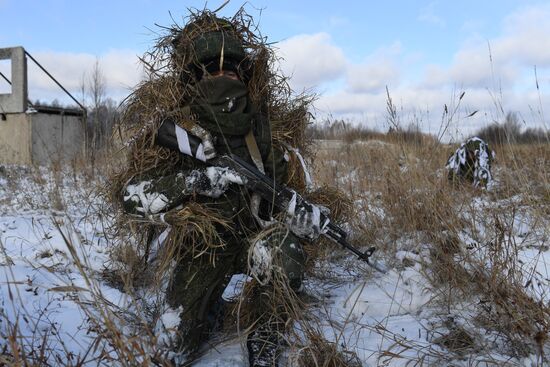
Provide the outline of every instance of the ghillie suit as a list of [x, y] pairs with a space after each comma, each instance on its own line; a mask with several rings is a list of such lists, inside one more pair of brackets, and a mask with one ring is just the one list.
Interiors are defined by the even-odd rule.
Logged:
[[[125, 101], [120, 132], [126, 139], [127, 166], [111, 179], [111, 199], [120, 207], [118, 226], [137, 238], [145, 263], [150, 256], [149, 246], [162, 233], [165, 238], [157, 258], [159, 279], [173, 267], [166, 298], [174, 309], [182, 305], [180, 347], [192, 355], [220, 324], [220, 315], [225, 312], [221, 296], [232, 274], [251, 273], [255, 280], [245, 293], [247, 310], [238, 310], [246, 321], [236, 321], [250, 330], [247, 343], [251, 366], [272, 365], [277, 358], [278, 348], [289, 319], [297, 314], [295, 292], [300, 289], [307, 260], [308, 243], [297, 238], [283, 225], [266, 225], [266, 219], [286, 213], [277, 213], [263, 202], [253, 202], [251, 193], [244, 190], [232, 173], [218, 167], [207, 167], [203, 161], [212, 152], [234, 154], [264, 170], [266, 175], [303, 193], [309, 184], [301, 153], [308, 158], [309, 145], [305, 138], [305, 128], [309, 121], [308, 109], [313, 97], [306, 95], [293, 97], [285, 79], [273, 71], [275, 56], [263, 38], [255, 34], [252, 19], [241, 10], [232, 19], [221, 19], [208, 10], [190, 14], [186, 27], [169, 27], [167, 35], [159, 39], [155, 49], [143, 58], [150, 77]], [[318, 190], [306, 195], [331, 208], [333, 218], [341, 218], [349, 202], [339, 193], [329, 190]], [[164, 129], [175, 129], [180, 152], [170, 150], [158, 144]], [[225, 69], [233, 72], [238, 78], [213, 77]], [[188, 134], [202, 138], [202, 145], [192, 146]]]
[[448, 172], [449, 181], [456, 182], [465, 180], [473, 184], [474, 187], [486, 187], [492, 182], [491, 165], [496, 154], [491, 150], [486, 142], [476, 136], [469, 139], [458, 148], [449, 158], [446, 165]]

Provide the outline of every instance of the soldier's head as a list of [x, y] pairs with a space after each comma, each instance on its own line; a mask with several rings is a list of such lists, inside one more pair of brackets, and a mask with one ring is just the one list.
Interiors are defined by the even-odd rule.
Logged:
[[248, 78], [248, 59], [240, 36], [232, 23], [228, 20], [216, 17], [211, 14], [205, 14], [186, 26], [174, 40], [173, 44], [176, 56], [180, 58], [182, 66], [192, 74], [196, 81], [206, 77], [224, 76], [246, 82]]

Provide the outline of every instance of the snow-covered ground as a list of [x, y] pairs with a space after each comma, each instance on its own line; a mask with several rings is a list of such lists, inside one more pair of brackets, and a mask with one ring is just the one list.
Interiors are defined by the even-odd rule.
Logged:
[[94, 197], [95, 186], [86, 178], [64, 174], [54, 175], [43, 169], [38, 171], [20, 167], [9, 166], [4, 168], [0, 177], [0, 330], [0, 344], [15, 343], [28, 355], [40, 359], [41, 352], [47, 355], [51, 364], [77, 364], [80, 359], [91, 359], [89, 351], [95, 338], [89, 312], [93, 312], [93, 307], [87, 308], [85, 303], [94, 303], [102, 296], [107, 304], [123, 305], [125, 297], [122, 293], [101, 283], [98, 276], [108, 259], [107, 246], [103, 229], [104, 223], [97, 210], [98, 199]]
[[[0, 172], [0, 363], [10, 360], [10, 351], [20, 348], [31, 361], [47, 360], [47, 365], [77, 365], [81, 360], [86, 365], [117, 365], [116, 360], [127, 359], [126, 365], [137, 365], [159, 351], [171, 335], [170, 328], [177, 326], [177, 311], [161, 306], [162, 294], [141, 290], [133, 298], [113, 286], [103, 275], [110, 262], [109, 251], [112, 244], [104, 234], [111, 221], [101, 209], [101, 199], [95, 190], [100, 181], [67, 171], [63, 174], [20, 167], [6, 166]], [[426, 265], [430, 260], [430, 243], [416, 243], [411, 247], [411, 239], [397, 240], [395, 258], [379, 260], [390, 268], [386, 274], [379, 273], [348, 255], [339, 255], [319, 265], [331, 279], [310, 277], [306, 283], [306, 292], [320, 300], [311, 306], [310, 315], [319, 321], [319, 328], [326, 338], [342, 348], [356, 353], [365, 366], [451, 365], [456, 366], [486, 365], [535, 366], [544, 365], [536, 351], [526, 356], [513, 357], [498, 348], [500, 336], [471, 322], [479, 306], [469, 299], [448, 308], [433, 302], [434, 290], [426, 276]], [[527, 207], [513, 212], [510, 241], [517, 245], [517, 258], [522, 267], [526, 286], [534, 297], [542, 302], [549, 303], [550, 265], [548, 224], [534, 218]], [[151, 322], [141, 308], [155, 305], [160, 309], [162, 325], [155, 325], [157, 350], [143, 348], [143, 356], [135, 355], [132, 363], [119, 345], [112, 345], [113, 340], [105, 337], [108, 320], [114, 321], [127, 342], [136, 341], [133, 350], [139, 350], [146, 335], [140, 335], [140, 324]], [[197, 362], [195, 366], [248, 366], [247, 357], [242, 338], [233, 338], [212, 348]], [[441, 336], [458, 329], [469, 331], [478, 347], [466, 350], [462, 355], [449, 352], [441, 342]], [[471, 247], [471, 254], [482, 259], [490, 248], [481, 246], [472, 235], [464, 233], [463, 242]], [[481, 212], [489, 207], [508, 204], [491, 202], [486, 196], [480, 196], [475, 205]], [[290, 365], [300, 350], [292, 345], [285, 358]], [[227, 290], [228, 294], [237, 293], [243, 282], [234, 281]], [[542, 349], [549, 353], [547, 344]]]

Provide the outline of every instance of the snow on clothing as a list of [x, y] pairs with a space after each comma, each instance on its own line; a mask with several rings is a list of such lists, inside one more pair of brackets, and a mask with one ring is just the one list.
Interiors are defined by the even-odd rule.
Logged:
[[[221, 295], [232, 275], [238, 273], [252, 273], [264, 287], [271, 287], [270, 276], [275, 270], [286, 279], [291, 288], [298, 290], [302, 284], [305, 256], [298, 238], [285, 229], [271, 233], [261, 241], [252, 241], [262, 230], [250, 211], [251, 193], [239, 184], [239, 178], [228, 169], [217, 167], [208, 167], [201, 160], [191, 157], [185, 157], [183, 166], [175, 167], [173, 173], [160, 175], [150, 172], [144, 176], [135, 178], [127, 184], [123, 199], [125, 210], [129, 213], [142, 216], [162, 213], [192, 200], [216, 211], [231, 222], [231, 228], [218, 228], [219, 235], [225, 242], [223, 249], [218, 249], [213, 256], [207, 253], [197, 258], [184, 258], [177, 264], [167, 295], [168, 302], [175, 308], [182, 306], [180, 330], [182, 347], [191, 352], [195, 351], [207, 338], [216, 325], [215, 319], [222, 303]], [[246, 94], [239, 93], [239, 84], [221, 77], [203, 88], [220, 88], [233, 97], [228, 99], [220, 95], [210, 94], [206, 103], [200, 100], [190, 108], [199, 125], [211, 133], [216, 154], [232, 153], [253, 164], [244, 136], [252, 129], [259, 149], [266, 175], [273, 178], [280, 184], [285, 183], [287, 176], [287, 163], [282, 152], [272, 148], [270, 125], [266, 118], [254, 111], [247, 99]], [[260, 216], [267, 219], [271, 217], [271, 208], [265, 201], [260, 204]], [[265, 341], [249, 340], [248, 344], [255, 348], [263, 349]], [[270, 330], [269, 321], [260, 320], [257, 324], [263, 330]]]
[[462, 180], [466, 180], [470, 182], [476, 187], [486, 187], [492, 182], [491, 165], [496, 154], [489, 148], [487, 143], [478, 137], [474, 137], [469, 139], [458, 148], [449, 158], [447, 162], [446, 167], [449, 172], [449, 178], [451, 181]]

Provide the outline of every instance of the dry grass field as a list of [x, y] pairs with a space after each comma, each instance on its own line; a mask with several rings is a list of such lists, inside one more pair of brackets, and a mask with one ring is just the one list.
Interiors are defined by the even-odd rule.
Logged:
[[[550, 148], [548, 144], [495, 146], [496, 160], [493, 170], [495, 181], [489, 189], [476, 189], [467, 185], [458, 187], [448, 182], [444, 164], [456, 147], [439, 144], [427, 138], [423, 143], [384, 139], [363, 141], [318, 141], [315, 162], [315, 176], [320, 184], [333, 185], [348, 193], [355, 204], [355, 214], [352, 226], [356, 242], [376, 246], [380, 257], [395, 268], [411, 266], [418, 260], [423, 277], [422, 291], [429, 293], [429, 300], [422, 308], [430, 309], [442, 319], [438, 327], [441, 335], [430, 339], [459, 360], [471, 360], [464, 365], [544, 365], [548, 363], [550, 320], [549, 274], [548, 269], [550, 237]], [[423, 365], [423, 356], [430, 355], [429, 348], [418, 347], [418, 359], [411, 365]], [[403, 250], [420, 255], [415, 261], [406, 261], [398, 255]], [[501, 353], [509, 357], [508, 362], [494, 360], [491, 354]], [[537, 354], [537, 361], [522, 361], [523, 356]], [[415, 348], [414, 343], [404, 342], [404, 350]]]
[[[444, 165], [456, 146], [443, 145], [428, 137], [413, 142], [382, 135], [370, 140], [355, 139], [315, 141], [312, 165], [315, 185], [336, 187], [350, 198], [354, 208], [347, 227], [353, 244], [359, 247], [376, 246], [376, 261], [389, 270], [383, 275], [358, 262], [353, 256], [323, 241], [306, 283], [306, 292], [315, 299], [294, 326], [284, 364], [291, 366], [348, 366], [352, 360], [365, 366], [543, 366], [549, 364], [550, 298], [550, 144], [495, 146], [494, 182], [487, 190], [449, 184]], [[105, 184], [101, 173], [109, 168], [97, 165], [94, 172], [85, 167], [42, 169], [4, 167], [0, 172], [0, 266], [4, 278], [0, 282], [0, 365], [29, 366], [170, 366], [175, 357], [170, 352], [170, 338], [176, 326], [177, 312], [165, 308], [163, 289], [140, 284], [114, 284], [109, 275], [121, 264], [139, 261], [130, 242], [122, 245], [109, 235], [110, 214], [97, 190]], [[233, 340], [213, 347], [195, 366], [247, 366], [246, 355], [239, 340]], [[148, 268], [137, 269], [147, 278]]]

